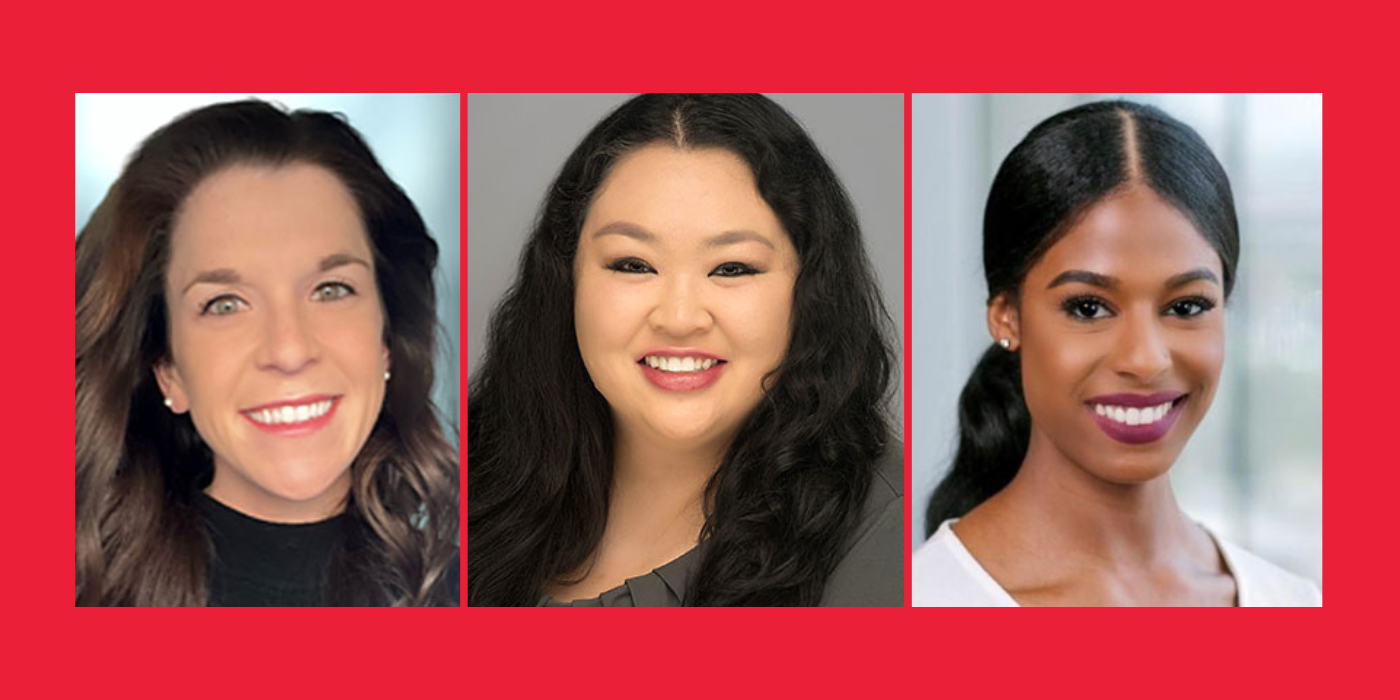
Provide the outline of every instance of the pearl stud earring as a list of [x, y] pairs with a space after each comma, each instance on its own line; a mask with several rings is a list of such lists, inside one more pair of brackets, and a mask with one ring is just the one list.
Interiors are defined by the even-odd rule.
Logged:
[[163, 404], [168, 408], [173, 408], [173, 401], [170, 397], [165, 397]]
[[1000, 346], [1005, 349], [1009, 350], [1011, 345], [1010, 339], [1006, 338], [1001, 338], [999, 341]]
[[391, 376], [390, 370], [389, 372], [387, 369], [384, 373], [384, 379], [386, 382], [390, 380]]

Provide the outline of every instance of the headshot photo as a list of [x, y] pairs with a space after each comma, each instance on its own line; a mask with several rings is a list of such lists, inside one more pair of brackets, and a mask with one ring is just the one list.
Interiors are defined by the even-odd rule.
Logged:
[[456, 95], [77, 95], [76, 100], [76, 605], [83, 606], [453, 606], [460, 605], [459, 311], [460, 96]]
[[467, 604], [471, 606], [621, 607], [694, 606], [899, 606], [904, 604], [903, 289], [904, 96], [718, 94], [468, 95], [468, 219]]
[[912, 508], [913, 516], [912, 601], [915, 606], [1321, 606], [1322, 99], [1320, 95], [1206, 94], [919, 94], [913, 96], [912, 347], [913, 383]]

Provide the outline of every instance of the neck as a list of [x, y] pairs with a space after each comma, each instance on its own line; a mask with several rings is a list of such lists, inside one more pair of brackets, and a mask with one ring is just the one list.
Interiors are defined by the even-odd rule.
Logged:
[[725, 447], [710, 443], [684, 444], [668, 444], [647, 438], [621, 426], [616, 430], [614, 459], [613, 488], [615, 495], [619, 492], [644, 491], [652, 498], [671, 500], [679, 498], [693, 499], [702, 494], [708, 481], [717, 470], [724, 455]]
[[1191, 537], [1191, 526], [1177, 505], [1170, 482], [1166, 474], [1141, 482], [1121, 483], [1106, 481], [1073, 462], [1040, 433], [1033, 430], [1027, 456], [1013, 481], [996, 497], [1010, 513], [1016, 513], [1026, 537], [1036, 541], [1039, 547], [1083, 552], [1104, 560], [1145, 564], [1171, 558], [1181, 552], [1181, 545]]
[[316, 522], [328, 519], [344, 511], [350, 487], [350, 473], [348, 469], [334, 480], [329, 487], [309, 497], [300, 499], [286, 497], [272, 492], [244, 477], [216, 457], [213, 480], [203, 492], [218, 502], [245, 515], [268, 522], [290, 524]]
[[726, 447], [716, 443], [690, 444], [670, 444], [654, 440], [619, 425], [615, 436], [614, 469], [611, 487], [608, 530], [614, 534], [629, 533], [656, 538], [663, 549], [689, 548], [695, 544], [704, 521], [704, 495], [707, 484], [720, 465]]

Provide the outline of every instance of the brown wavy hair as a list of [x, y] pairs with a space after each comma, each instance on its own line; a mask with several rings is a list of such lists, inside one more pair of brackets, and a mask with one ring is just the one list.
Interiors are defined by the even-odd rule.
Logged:
[[430, 396], [438, 328], [433, 277], [439, 251], [413, 203], [384, 171], [360, 135], [340, 115], [308, 110], [288, 111], [252, 100], [208, 106], [185, 114], [148, 137], [76, 238], [76, 604], [81, 605], [207, 605], [207, 572], [213, 551], [194, 499], [213, 477], [212, 456], [188, 417], [166, 411], [151, 368], [170, 358], [164, 292], [172, 223], [182, 203], [199, 181], [234, 164], [277, 166], [295, 163], [315, 164], [333, 172], [354, 196], [369, 235], [385, 317], [385, 340], [394, 362], [394, 375], [372, 433], [351, 466], [352, 485], [346, 502], [350, 536], [334, 557], [325, 602], [334, 605], [456, 605], [458, 600], [459, 457], [440, 424]]

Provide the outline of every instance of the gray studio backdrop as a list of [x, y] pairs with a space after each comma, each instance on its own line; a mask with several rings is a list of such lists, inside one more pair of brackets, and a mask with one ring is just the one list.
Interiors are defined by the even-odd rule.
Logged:
[[[547, 188], [571, 152], [593, 126], [631, 94], [469, 94], [468, 98], [468, 365], [474, 368], [482, 356], [488, 319], [514, 277], [520, 252]], [[774, 94], [770, 96], [800, 120], [836, 172], [855, 203], [867, 249], [879, 277], [884, 298], [898, 334], [898, 350], [902, 361], [903, 329], [903, 132], [903, 95]], [[898, 378], [890, 411], [896, 430], [902, 433], [903, 412], [902, 378]]]
[[436, 280], [438, 315], [442, 328], [433, 395], [447, 425], [449, 438], [456, 443], [460, 409], [460, 97], [455, 94], [369, 94], [211, 93], [207, 94], [89, 94], [76, 96], [75, 234], [80, 231], [140, 143], [155, 130], [189, 110], [215, 103], [256, 97], [293, 109], [308, 108], [342, 113], [364, 137], [383, 167], [414, 202], [439, 247], [439, 266]]
[[956, 401], [978, 356], [992, 343], [985, 325], [986, 290], [981, 261], [981, 219], [992, 177], [1009, 150], [1039, 121], [1078, 103], [1119, 97], [1155, 104], [1196, 129], [1222, 162], [1232, 182], [1241, 228], [1242, 257], [1228, 312], [1227, 361], [1215, 402], [1174, 468], [1171, 476], [1184, 511], [1228, 538], [1286, 568], [1320, 582], [1322, 574], [1321, 354], [1322, 314], [1321, 95], [1134, 94], [917, 94], [913, 96], [912, 269], [913, 336], [912, 469], [913, 542], [922, 542], [928, 497], [946, 470], [956, 443]]

